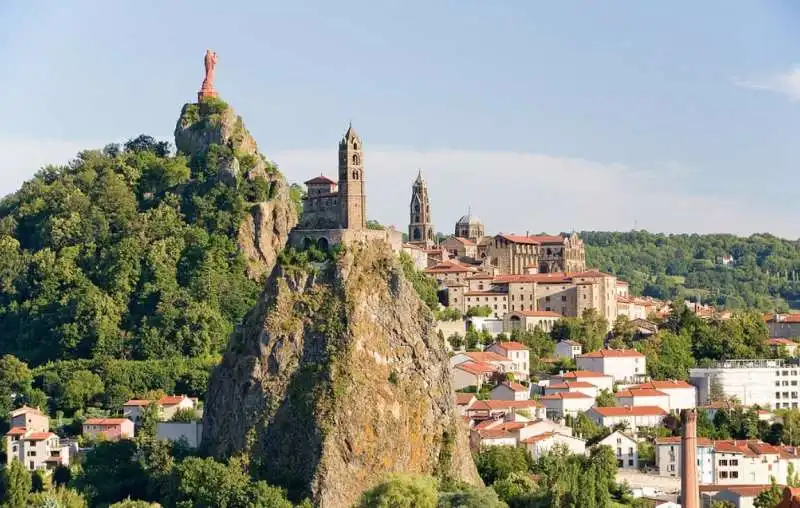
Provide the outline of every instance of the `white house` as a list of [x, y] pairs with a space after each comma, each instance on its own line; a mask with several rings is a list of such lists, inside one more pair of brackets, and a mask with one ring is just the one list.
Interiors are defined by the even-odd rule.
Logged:
[[198, 400], [196, 398], [183, 395], [166, 395], [157, 400], [133, 399], [126, 401], [123, 405], [123, 416], [135, 422], [139, 420], [146, 407], [154, 403], [158, 407], [160, 421], [170, 421], [177, 411], [183, 409], [196, 409]]
[[631, 389], [621, 390], [615, 394], [619, 406], [657, 406], [669, 412], [670, 410], [669, 396], [664, 392], [650, 388], [629, 388]]
[[572, 359], [579, 355], [581, 355], [582, 351], [582, 345], [578, 342], [571, 340], [561, 340], [556, 344], [555, 349], [555, 356], [559, 358], [567, 358]]
[[603, 373], [584, 370], [576, 370], [557, 375], [551, 377], [551, 383], [578, 382], [584, 382], [589, 383], [595, 386], [600, 390], [606, 389], [612, 391], [614, 382], [612, 377]]
[[467, 362], [489, 365], [499, 374], [514, 373], [515, 369], [514, 362], [508, 358], [495, 352], [487, 351], [482, 352], [464, 352], [458, 353], [450, 357], [450, 363], [451, 367]]
[[484, 383], [488, 383], [496, 372], [496, 368], [483, 362], [476, 362], [468, 361], [455, 365], [452, 369], [451, 374], [454, 390], [460, 390], [467, 387], [473, 386], [479, 389]]
[[51, 470], [60, 465], [69, 466], [71, 451], [70, 446], [62, 442], [57, 435], [49, 431], [49, 417], [41, 412], [38, 408], [24, 406], [9, 413], [11, 429], [5, 435], [6, 464], [10, 464], [13, 459], [19, 460], [29, 471], [40, 470]]
[[525, 380], [529, 379], [530, 367], [529, 349], [524, 345], [518, 342], [512, 341], [506, 341], [504, 342], [497, 342], [490, 345], [487, 349], [488, 352], [493, 352], [506, 358], [513, 362], [513, 372], [517, 380]]
[[586, 453], [586, 441], [580, 438], [555, 432], [546, 432], [546, 433], [535, 435], [519, 441], [527, 448], [533, 459], [537, 460], [544, 455], [554, 446], [559, 445], [563, 445], [567, 447], [571, 453], [583, 455]]
[[544, 391], [545, 395], [548, 395], [561, 392], [577, 392], [582, 393], [594, 399], [598, 396], [599, 390], [596, 385], [582, 381], [567, 381], [569, 382], [551, 384], [544, 387]]
[[534, 420], [519, 419], [518, 415], [507, 414], [503, 417], [484, 420], [473, 427], [470, 432], [470, 444], [473, 449], [477, 449], [483, 446], [517, 446], [530, 437], [546, 433], [557, 433], [567, 436], [572, 436], [572, 429], [546, 419]]
[[631, 389], [635, 388], [644, 389], [653, 389], [665, 393], [669, 398], [669, 407], [672, 412], [679, 412], [684, 409], [690, 409], [696, 407], [697, 403], [697, 389], [692, 385], [685, 381], [675, 380], [664, 380], [660, 381], [651, 381], [630, 387]]
[[467, 416], [471, 418], [486, 418], [502, 416], [512, 414], [519, 414], [530, 419], [538, 419], [545, 418], [545, 408], [541, 403], [535, 400], [514, 401], [498, 400], [477, 400], [465, 410]]
[[490, 399], [495, 400], [504, 400], [521, 401], [530, 399], [529, 388], [516, 382], [507, 382], [502, 383], [491, 390], [490, 395]]
[[586, 411], [594, 405], [595, 399], [579, 392], [559, 392], [541, 397], [540, 402], [544, 405], [547, 417], [553, 419], [559, 419], [568, 415], [575, 416], [580, 412]]
[[606, 427], [612, 427], [618, 424], [624, 424], [626, 428], [632, 433], [636, 433], [640, 427], [652, 427], [659, 426], [668, 413], [660, 407], [656, 406], [647, 406], [629, 407], [593, 407], [587, 411], [587, 415], [598, 423]]
[[575, 357], [578, 369], [598, 372], [612, 377], [614, 382], [642, 382], [646, 376], [646, 360], [644, 355], [634, 350], [627, 350], [604, 349], [584, 354]]
[[636, 440], [627, 434], [620, 431], [615, 431], [597, 443], [600, 445], [605, 445], [611, 447], [615, 454], [617, 461], [617, 467], [621, 469], [638, 469], [638, 444]]

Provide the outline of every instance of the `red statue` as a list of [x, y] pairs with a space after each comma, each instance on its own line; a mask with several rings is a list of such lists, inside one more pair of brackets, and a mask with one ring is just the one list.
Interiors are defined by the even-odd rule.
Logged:
[[216, 97], [217, 93], [213, 86], [213, 83], [215, 75], [215, 66], [217, 61], [217, 57], [215, 52], [209, 49], [205, 53], [204, 63], [205, 69], [205, 74], [201, 89], [198, 93], [198, 102], [204, 97]]

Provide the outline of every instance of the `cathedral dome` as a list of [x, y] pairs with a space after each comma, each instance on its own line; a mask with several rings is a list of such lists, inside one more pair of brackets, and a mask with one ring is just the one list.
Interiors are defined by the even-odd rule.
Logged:
[[470, 225], [482, 225], [481, 221], [470, 213], [463, 216], [458, 220], [456, 224], [465, 226]]

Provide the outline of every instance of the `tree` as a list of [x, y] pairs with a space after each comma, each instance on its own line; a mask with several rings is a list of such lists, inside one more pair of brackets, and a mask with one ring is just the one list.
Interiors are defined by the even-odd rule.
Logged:
[[422, 476], [396, 475], [363, 493], [357, 508], [435, 508], [438, 502], [437, 485], [434, 478]]
[[199, 417], [198, 412], [193, 408], [181, 408], [176, 411], [171, 420], [171, 421], [176, 422], [180, 422], [189, 423], [193, 422], [198, 421]]
[[651, 467], [655, 465], [655, 449], [654, 445], [650, 442], [645, 440], [646, 441], [639, 441], [637, 445], [638, 458], [639, 468]]
[[475, 457], [475, 462], [479, 473], [485, 484], [490, 485], [497, 481], [505, 478], [514, 473], [519, 473], [528, 472], [531, 467], [531, 457], [526, 449], [519, 447], [492, 446], [482, 448]]
[[159, 405], [155, 402], [150, 402], [143, 410], [139, 420], [139, 427], [137, 435], [137, 438], [144, 439], [155, 439], [157, 435], [157, 428], [161, 415]]
[[773, 508], [780, 503], [782, 496], [782, 490], [777, 484], [774, 477], [770, 477], [770, 487], [757, 495], [752, 503], [755, 508]]
[[612, 334], [615, 339], [619, 339], [624, 346], [629, 348], [633, 347], [633, 341], [636, 331], [636, 327], [627, 315], [619, 315], [614, 323], [612, 330]]
[[84, 497], [77, 491], [64, 487], [56, 487], [58, 488], [37, 493], [31, 495], [28, 500], [28, 508], [50, 508], [54, 507], [63, 508], [87, 508], [88, 505]]
[[496, 491], [489, 487], [477, 488], [473, 487], [453, 493], [442, 493], [439, 498], [437, 508], [508, 508], [506, 504], [500, 500]]
[[491, 486], [497, 493], [500, 499], [506, 503], [512, 508], [522, 508], [528, 505], [531, 497], [535, 495], [536, 485], [530, 475], [526, 473], [513, 473], [503, 479], [497, 481]]
[[9, 411], [12, 409], [14, 403], [26, 393], [30, 391], [33, 378], [31, 372], [26, 364], [15, 357], [11, 355], [5, 355], [0, 358], [0, 421], [7, 420]]
[[614, 407], [617, 405], [617, 401], [616, 397], [614, 393], [607, 389], [601, 390], [596, 398], [596, 407]]
[[87, 370], [80, 370], [73, 373], [65, 385], [59, 403], [60, 407], [72, 411], [85, 408], [104, 392], [104, 386], [102, 381], [99, 376]]
[[10, 464], [2, 471], [2, 487], [4, 506], [11, 508], [25, 508], [27, 499], [32, 487], [32, 479], [30, 474], [24, 466], [19, 460], [12, 460]]
[[100, 442], [86, 453], [83, 461], [82, 474], [75, 480], [80, 491], [90, 499], [92, 505], [107, 504], [121, 501], [127, 498], [140, 499], [145, 498], [147, 491], [147, 478], [143, 469], [137, 458], [138, 449], [135, 442], [128, 440], [123, 440], [115, 442]]
[[490, 306], [486, 305], [479, 305], [477, 306], [471, 307], [467, 310], [466, 315], [468, 317], [487, 317], [491, 316], [492, 312], [493, 312]]
[[686, 333], [677, 334], [667, 331], [661, 331], [642, 343], [642, 350], [646, 357], [648, 375], [657, 380], [669, 379], [688, 380], [689, 374], [689, 369], [695, 366], [695, 360], [692, 353], [690, 336]]
[[438, 285], [436, 280], [424, 273], [416, 269], [412, 260], [408, 254], [402, 252], [399, 257], [400, 264], [405, 276], [411, 283], [418, 295], [426, 304], [432, 310], [438, 310], [439, 306], [438, 293], [437, 295]]
[[800, 477], [795, 470], [793, 463], [789, 462], [787, 469], [787, 473], [786, 486], [795, 488], [800, 486]]

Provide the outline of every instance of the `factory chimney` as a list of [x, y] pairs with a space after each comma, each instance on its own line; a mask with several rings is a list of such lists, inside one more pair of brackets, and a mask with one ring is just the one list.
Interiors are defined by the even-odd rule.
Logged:
[[681, 441], [681, 504], [682, 508], [699, 508], [699, 496], [696, 451], [697, 439], [697, 413], [695, 409], [687, 409], [682, 411], [681, 415], [683, 426], [683, 433]]

